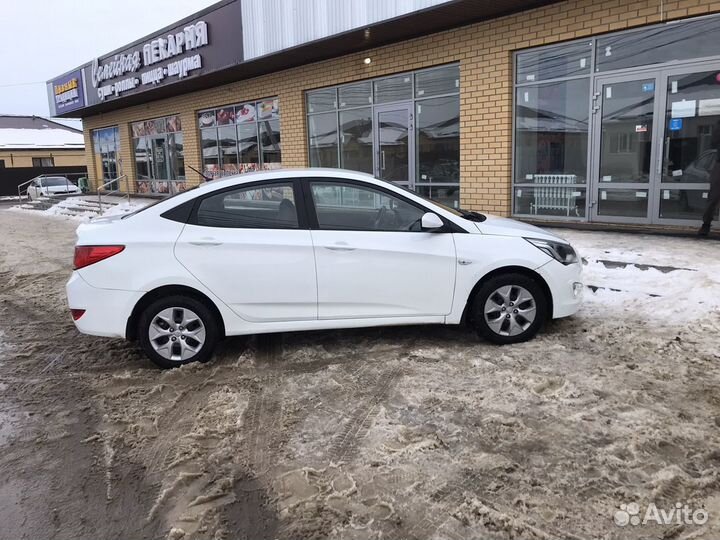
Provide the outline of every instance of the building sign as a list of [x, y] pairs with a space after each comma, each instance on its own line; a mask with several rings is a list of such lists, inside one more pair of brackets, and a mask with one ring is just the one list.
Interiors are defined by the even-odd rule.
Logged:
[[81, 72], [78, 70], [64, 76], [54, 81], [51, 88], [52, 98], [57, 113], [69, 112], [84, 107], [85, 103]]
[[[240, 0], [236, 0], [204, 11], [196, 15], [196, 20], [188, 19], [107, 56], [98, 58], [82, 67], [77, 73], [78, 96], [85, 100], [71, 108], [62, 107], [56, 102], [52, 104], [56, 114], [113, 101], [128, 96], [176, 83], [190, 77], [200, 76], [244, 62], [243, 53], [241, 23], [242, 9]], [[66, 83], [66, 76], [49, 83], [48, 87]]]
[[148, 85], [158, 85], [168, 78], [182, 79], [192, 72], [202, 68], [202, 56], [193, 52], [209, 44], [208, 31], [208, 24], [202, 20], [185, 27], [181, 30], [153, 40], [145, 44], [128, 54], [119, 54], [101, 64], [98, 58], [91, 64], [91, 80], [99, 100], [103, 101], [110, 96], [119, 97], [125, 92]]

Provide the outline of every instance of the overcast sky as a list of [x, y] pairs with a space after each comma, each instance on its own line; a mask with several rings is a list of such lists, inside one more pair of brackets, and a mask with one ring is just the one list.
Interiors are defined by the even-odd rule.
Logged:
[[218, 0], [104, 0], [100, 1], [80, 0], [15, 0], [2, 3], [3, 36], [0, 48], [0, 114], [31, 114], [45, 116], [49, 114], [45, 82], [84, 63], [144, 36], [212, 4]]

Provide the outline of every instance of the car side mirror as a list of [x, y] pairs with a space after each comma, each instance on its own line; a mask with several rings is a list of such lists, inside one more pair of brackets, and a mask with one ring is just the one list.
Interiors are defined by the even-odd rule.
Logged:
[[426, 212], [422, 217], [421, 222], [421, 226], [423, 231], [430, 231], [439, 229], [443, 227], [444, 223], [440, 217], [436, 214], [431, 212]]

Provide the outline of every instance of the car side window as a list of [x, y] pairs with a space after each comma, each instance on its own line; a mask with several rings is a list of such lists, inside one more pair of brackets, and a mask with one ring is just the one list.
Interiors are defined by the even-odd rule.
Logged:
[[320, 229], [329, 230], [394, 231], [417, 232], [421, 231], [421, 219], [425, 211], [407, 202], [401, 198], [371, 187], [335, 182], [311, 182], [311, 191]]
[[197, 225], [209, 227], [242, 228], [275, 229], [298, 229], [298, 216], [292, 183], [274, 183], [270, 185], [257, 185], [249, 187], [243, 187], [230, 191], [226, 191], [204, 198], [199, 204], [196, 221]]

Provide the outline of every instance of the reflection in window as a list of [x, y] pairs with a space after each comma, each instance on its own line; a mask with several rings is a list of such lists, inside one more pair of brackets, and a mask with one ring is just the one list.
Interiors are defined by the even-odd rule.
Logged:
[[458, 96], [445, 97], [425, 100], [417, 103], [418, 171], [418, 183], [459, 183], [460, 157], [460, 133], [459, 100]]
[[[94, 162], [95, 160], [96, 173], [103, 180], [99, 183], [103, 184], [119, 177], [117, 158], [117, 154], [119, 147], [119, 130], [117, 126], [92, 131]], [[117, 185], [110, 184], [106, 187], [109, 189], [117, 189]]]
[[589, 75], [591, 68], [592, 42], [584, 42], [523, 52], [517, 55], [517, 70], [516, 79], [517, 83], [535, 82], [539, 81], [583, 75]]
[[654, 89], [654, 80], [638, 80], [603, 85], [601, 148], [599, 179], [603, 182], [649, 182], [652, 135], [653, 129]]
[[710, 183], [710, 173], [715, 165], [720, 147], [720, 85], [718, 81], [719, 71], [710, 71], [678, 76], [670, 76], [668, 79], [665, 133], [667, 148], [664, 158], [662, 181], [672, 183]]
[[695, 20], [675, 22], [660, 26], [638, 31], [620, 33], [598, 39], [596, 65], [597, 71], [602, 72], [625, 68], [693, 58], [700, 58], [720, 55], [720, 40], [716, 39], [720, 31], [720, 18], [715, 17]]
[[381, 79], [374, 82], [375, 96], [374, 102], [378, 104], [412, 99], [412, 77], [408, 74]]
[[452, 65], [445, 67], [418, 72], [415, 76], [415, 94], [418, 98], [457, 93], [460, 85], [460, 74], [459, 65]]
[[263, 164], [276, 163], [280, 163], [281, 159], [280, 127], [279, 120], [273, 120], [269, 121], [262, 121], [258, 123], [260, 138], [262, 149], [262, 160]]
[[372, 102], [371, 93], [372, 89], [370, 80], [365, 82], [342, 86], [338, 88], [339, 102], [339, 108], [360, 107], [368, 106]]
[[372, 124], [372, 113], [370, 108], [364, 108], [340, 112], [341, 167], [346, 169], [364, 172], [372, 174], [373, 170], [373, 162], [372, 147], [373, 143]]
[[224, 174], [237, 174], [238, 170], [238, 153], [237, 134], [235, 125], [224, 125], [218, 128], [218, 139], [220, 158], [220, 165]]
[[308, 116], [308, 124], [310, 155], [310, 163], [311, 167], [327, 167], [334, 168], [338, 167], [338, 146], [337, 123], [337, 116], [335, 112]]
[[538, 86], [517, 88], [516, 103], [515, 166], [515, 182], [544, 182], [548, 181], [573, 184], [586, 182], [587, 166], [589, 82], [588, 78], [570, 81], [554, 83]]

